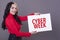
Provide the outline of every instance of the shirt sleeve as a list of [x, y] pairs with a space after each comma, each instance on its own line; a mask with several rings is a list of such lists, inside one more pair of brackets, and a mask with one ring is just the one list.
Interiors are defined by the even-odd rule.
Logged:
[[19, 16], [19, 19], [22, 21], [26, 21], [27, 20], [27, 16]]
[[33, 14], [29, 14], [28, 16], [18, 16], [21, 21], [27, 21], [29, 15], [34, 15], [34, 13], [31, 13]]
[[6, 28], [10, 29], [11, 33], [12, 32], [17, 36], [28, 37], [30, 37], [31, 33], [27, 32], [23, 32], [17, 31], [19, 30], [15, 27], [17, 27], [12, 19], [7, 20], [9, 19], [6, 20], [6, 24], [8, 27]]

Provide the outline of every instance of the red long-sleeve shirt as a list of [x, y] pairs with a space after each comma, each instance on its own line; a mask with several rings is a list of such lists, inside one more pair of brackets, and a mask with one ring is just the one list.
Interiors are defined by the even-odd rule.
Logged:
[[[22, 25], [17, 23], [12, 14], [10, 12], [5, 21], [5, 24], [9, 32], [9, 33], [14, 34], [17, 36], [25, 37], [29, 37], [31, 34], [32, 33], [26, 32], [21, 32], [20, 30]], [[20, 16], [19, 15], [19, 19], [22, 21], [26, 21], [27, 20], [27, 16], [22, 16], [24, 17]]]

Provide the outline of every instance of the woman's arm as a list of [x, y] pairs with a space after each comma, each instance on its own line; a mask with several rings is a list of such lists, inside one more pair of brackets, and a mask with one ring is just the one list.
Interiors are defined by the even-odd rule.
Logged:
[[9, 27], [7, 27], [10, 32], [12, 32], [17, 36], [29, 37], [31, 34], [32, 33], [26, 32], [22, 32], [18, 31], [17, 27], [16, 29], [17, 26], [15, 24], [13, 19], [7, 19], [6, 21], [6, 25]]
[[[27, 20], [27, 16], [22, 16], [18, 16], [21, 21], [26, 21]], [[28, 16], [30, 15], [34, 15], [34, 13], [30, 14]]]

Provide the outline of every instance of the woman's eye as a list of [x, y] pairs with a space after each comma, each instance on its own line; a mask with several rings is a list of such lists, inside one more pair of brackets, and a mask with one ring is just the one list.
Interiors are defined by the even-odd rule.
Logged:
[[16, 10], [18, 9], [16, 8], [15, 8]]
[[14, 9], [14, 7], [11, 8]]

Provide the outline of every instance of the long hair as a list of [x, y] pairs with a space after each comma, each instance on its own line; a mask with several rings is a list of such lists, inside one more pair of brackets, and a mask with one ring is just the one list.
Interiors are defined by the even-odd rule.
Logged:
[[[5, 20], [7, 17], [10, 11], [11, 5], [15, 3], [13, 2], [9, 2], [6, 7], [6, 8], [4, 12], [2, 24], [2, 28], [3, 30], [7, 29], [5, 24]], [[20, 24], [22, 24], [20, 19], [19, 19], [17, 15], [18, 13], [17, 11], [15, 15], [13, 15], [17, 23], [18, 22]]]

